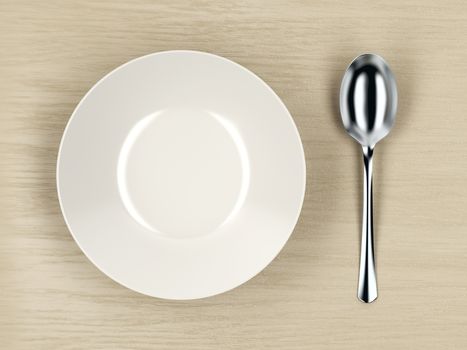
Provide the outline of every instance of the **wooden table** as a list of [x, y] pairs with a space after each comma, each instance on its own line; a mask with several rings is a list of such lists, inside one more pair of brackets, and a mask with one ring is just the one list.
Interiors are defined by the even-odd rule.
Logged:
[[[0, 1], [0, 12], [1, 215], [0, 258], [0, 348], [5, 349], [441, 349], [467, 349], [467, 4], [462, 1], [193, 1]], [[202, 300], [183, 302], [166, 301], [143, 296], [122, 287], [103, 275], [86, 259], [67, 231], [58, 206], [55, 182], [55, 165], [60, 138], [71, 112], [88, 89], [107, 72], [130, 59], [158, 50], [189, 49], [211, 52], [232, 59], [258, 74], [277, 92], [292, 113], [304, 143], [308, 170], [307, 189], [302, 215], [292, 237], [277, 259], [254, 279], [229, 293]], [[337, 95], [343, 70], [356, 55], [370, 51], [385, 56], [397, 76], [400, 95], [398, 118], [393, 132], [375, 150], [375, 213], [376, 247], [380, 296], [374, 304], [364, 305], [356, 299], [361, 210], [361, 150], [341, 128]]]

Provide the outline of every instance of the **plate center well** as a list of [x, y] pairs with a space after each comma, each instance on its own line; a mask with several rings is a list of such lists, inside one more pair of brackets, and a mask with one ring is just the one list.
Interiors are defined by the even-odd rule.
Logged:
[[141, 225], [147, 229], [162, 235], [177, 238], [187, 238], [208, 234], [232, 219], [241, 207], [248, 191], [250, 172], [247, 150], [235, 125], [228, 119], [215, 113], [199, 110], [167, 109], [142, 118], [129, 132], [120, 151], [117, 171], [119, 192], [124, 205], [130, 215]]

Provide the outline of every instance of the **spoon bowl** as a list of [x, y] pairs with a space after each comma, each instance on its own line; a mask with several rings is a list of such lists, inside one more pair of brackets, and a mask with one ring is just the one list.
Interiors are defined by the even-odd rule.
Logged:
[[373, 146], [387, 135], [391, 129], [394, 123], [397, 109], [397, 103], [398, 99], [395, 79], [388, 65], [381, 56], [373, 54], [363, 54], [354, 59], [345, 72], [342, 82], [340, 93], [340, 103], [341, 115], [344, 127], [349, 134], [363, 146]]

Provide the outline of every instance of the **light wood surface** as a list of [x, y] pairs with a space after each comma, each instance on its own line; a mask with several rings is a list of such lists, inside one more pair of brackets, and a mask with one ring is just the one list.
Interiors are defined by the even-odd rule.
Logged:
[[[0, 1], [0, 16], [1, 216], [0, 257], [0, 348], [5, 349], [435, 349], [467, 349], [467, 4], [463, 1], [217, 1]], [[146, 297], [125, 289], [99, 272], [84, 256], [67, 231], [58, 206], [55, 184], [55, 166], [59, 141], [70, 114], [85, 92], [103, 75], [128, 60], [148, 53], [171, 49], [191, 49], [212, 52], [238, 62], [262, 77], [284, 101], [297, 123], [305, 148], [308, 172], [306, 197], [301, 218], [291, 239], [275, 261], [251, 281], [226, 294], [198, 301], [172, 302]], [[364, 305], [356, 300], [361, 211], [361, 161], [359, 148], [341, 128], [337, 96], [342, 73], [350, 61], [363, 51], [383, 54], [396, 74], [401, 99], [395, 129], [375, 150], [375, 219], [377, 264], [380, 297], [374, 304]]]

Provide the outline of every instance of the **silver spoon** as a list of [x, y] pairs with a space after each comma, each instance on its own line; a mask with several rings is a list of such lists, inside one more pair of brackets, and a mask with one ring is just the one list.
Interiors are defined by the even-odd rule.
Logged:
[[372, 158], [375, 145], [388, 134], [394, 124], [397, 107], [397, 88], [395, 79], [388, 65], [380, 56], [372, 54], [363, 54], [354, 59], [346, 71], [341, 84], [340, 95], [340, 109], [342, 121], [347, 133], [360, 143], [363, 149], [364, 171], [364, 194], [362, 232], [358, 297], [362, 302], [369, 303], [377, 299], [377, 286], [375, 268], [373, 241], [373, 211], [372, 188]]

